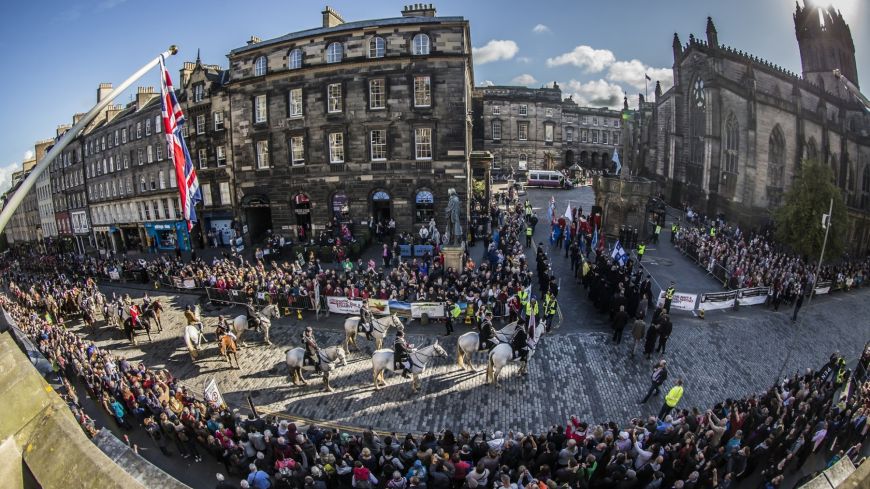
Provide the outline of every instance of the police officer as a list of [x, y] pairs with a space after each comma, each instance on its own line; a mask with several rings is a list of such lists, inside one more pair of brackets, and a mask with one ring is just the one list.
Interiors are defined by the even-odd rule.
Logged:
[[638, 262], [642, 261], [642, 259], [646, 249], [646, 245], [643, 241], [642, 243], [638, 244], [637, 250]]
[[531, 247], [532, 241], [533, 228], [532, 227], [530, 223], [527, 223], [525, 227], [526, 239], [526, 248]]
[[539, 305], [537, 299], [533, 296], [530, 301], [526, 305], [525, 309], [526, 319], [526, 325], [529, 325], [533, 316], [537, 319], [539, 312]]
[[545, 294], [544, 305], [544, 312], [546, 320], [546, 330], [548, 333], [551, 329], [552, 320], [556, 313], [557, 301], [554, 295], [549, 291]]
[[670, 240], [672, 244], [675, 243], [676, 236], [679, 230], [679, 221], [672, 223], [671, 230], [671, 235]]
[[446, 331], [444, 336], [449, 336], [453, 332], [454, 328], [454, 321], [458, 322], [460, 317], [462, 313], [461, 308], [455, 303], [451, 301], [448, 301], [448, 308], [446, 320], [445, 325]]
[[319, 352], [319, 347], [314, 336], [312, 327], [308, 326], [302, 334], [302, 340], [305, 347], [305, 358], [309, 363], [309, 364], [314, 366], [316, 372], [321, 372]]
[[397, 331], [394, 346], [394, 355], [396, 366], [396, 368], [401, 367], [403, 371], [402, 376], [409, 379], [411, 371], [410, 356], [413, 346], [405, 341], [403, 331]]
[[669, 286], [666, 290], [665, 295], [665, 300], [663, 309], [666, 313], [670, 313], [670, 309], [671, 305], [675, 292], [675, 282], [671, 281]]
[[485, 318], [480, 327], [479, 340], [479, 351], [488, 350], [494, 346], [494, 342], [490, 341], [495, 337], [495, 330], [492, 323], [493, 313], [490, 311], [486, 311]]
[[653, 239], [653, 243], [658, 244], [658, 241], [661, 230], [661, 225], [657, 224], [656, 225]]

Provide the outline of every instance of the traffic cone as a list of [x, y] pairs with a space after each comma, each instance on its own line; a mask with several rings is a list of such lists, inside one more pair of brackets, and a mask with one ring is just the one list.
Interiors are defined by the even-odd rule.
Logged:
[[300, 320], [302, 319], [301, 309], [297, 309], [297, 319]]

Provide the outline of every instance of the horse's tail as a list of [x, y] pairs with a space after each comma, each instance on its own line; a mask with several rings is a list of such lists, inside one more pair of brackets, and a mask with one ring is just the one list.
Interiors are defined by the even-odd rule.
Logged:
[[457, 342], [457, 362], [460, 368], [465, 368], [464, 355], [464, 350], [460, 342]]
[[487, 381], [491, 381], [494, 375], [494, 361], [493, 356], [494, 355], [490, 354], [487, 363]]

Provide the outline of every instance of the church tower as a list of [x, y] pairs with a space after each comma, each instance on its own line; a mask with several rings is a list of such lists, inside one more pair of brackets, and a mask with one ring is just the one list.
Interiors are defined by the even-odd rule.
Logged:
[[831, 6], [824, 8], [814, 5], [812, 0], [804, 0], [803, 9], [796, 1], [796, 9], [793, 16], [802, 65], [803, 77], [813, 83], [831, 88], [841, 85], [833, 76], [833, 70], [837, 69], [858, 87], [857, 71], [854, 45], [849, 25], [844, 20], [842, 14]]

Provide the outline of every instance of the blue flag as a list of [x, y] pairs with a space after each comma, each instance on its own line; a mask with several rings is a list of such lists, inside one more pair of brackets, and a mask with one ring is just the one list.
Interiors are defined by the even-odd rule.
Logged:
[[598, 245], [598, 233], [597, 226], [595, 226], [593, 231], [593, 235], [592, 239], [591, 246], [593, 250], [597, 249]]
[[628, 259], [628, 255], [624, 249], [619, 241], [617, 241], [611, 253], [611, 257], [621, 265], [619, 266], [624, 266]]
[[615, 149], [613, 155], [612, 160], [615, 164], [615, 174], [618, 175], [620, 174], [622, 165], [621, 164], [618, 153], [618, 150]]

